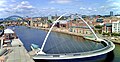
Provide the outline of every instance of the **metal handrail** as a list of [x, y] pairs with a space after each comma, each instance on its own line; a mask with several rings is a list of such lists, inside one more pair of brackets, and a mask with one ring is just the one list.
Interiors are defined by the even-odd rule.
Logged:
[[42, 54], [44, 55], [40, 54], [40, 56], [47, 56], [54, 57], [67, 56], [71, 56], [84, 55], [91, 54], [99, 52], [106, 50], [108, 50], [111, 46], [110, 47], [111, 43], [110, 41], [109, 45], [106, 46], [106, 47], [96, 50], [87, 52], [83, 52], [73, 53], [59, 54]]

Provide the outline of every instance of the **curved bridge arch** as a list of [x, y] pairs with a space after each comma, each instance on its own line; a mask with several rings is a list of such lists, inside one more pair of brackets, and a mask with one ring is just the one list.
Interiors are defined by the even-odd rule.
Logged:
[[22, 20], [20, 21], [25, 21], [25, 19], [23, 17], [15, 15], [11, 16], [10, 16], [4, 19], [4, 21], [7, 21], [14, 17], [20, 18]]
[[[30, 25], [30, 21], [26, 21], [23, 17], [16, 15], [12, 15], [14, 16], [10, 16], [6, 18], [5, 18], [3, 22], [12, 21], [21, 22], [19, 21], [25, 22], [29, 25]], [[10, 20], [11, 18], [15, 18], [14, 17], [22, 19], [20, 20]]]

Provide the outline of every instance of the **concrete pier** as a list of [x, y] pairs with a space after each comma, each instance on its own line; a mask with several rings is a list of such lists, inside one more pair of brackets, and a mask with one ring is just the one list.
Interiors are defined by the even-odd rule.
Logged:
[[6, 62], [34, 62], [34, 60], [32, 59], [23, 45], [23, 44], [19, 39], [16, 39], [12, 40], [12, 44], [11, 42], [12, 47], [5, 47], [11, 50], [5, 57], [6, 57]]

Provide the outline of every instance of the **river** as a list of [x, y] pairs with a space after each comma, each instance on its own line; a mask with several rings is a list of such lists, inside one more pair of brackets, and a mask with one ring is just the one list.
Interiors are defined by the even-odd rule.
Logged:
[[[101, 44], [99, 44], [92, 41], [86, 40], [84, 40], [84, 39], [80, 37], [74, 36], [69, 35], [60, 33], [52, 32], [49, 37], [46, 44], [44, 49], [43, 51], [47, 53], [55, 54], [56, 52], [56, 54], [63, 53], [70, 53], [81, 52], [90, 51], [96, 49], [102, 48], [104, 46]], [[15, 27], [14, 31], [15, 31], [17, 35], [23, 43], [25, 47], [28, 50], [26, 51], [31, 51], [30, 45], [33, 43], [39, 45], [39, 48], [42, 44], [42, 42], [43, 42], [46, 35], [47, 31], [35, 29], [22, 26], [15, 26], [14, 29]], [[115, 52], [111, 52], [107, 54], [92, 58], [86, 59], [68, 60], [67, 61], [68, 62], [74, 62], [72, 61], [77, 62], [120, 62], [120, 45], [117, 45], [116, 43], [116, 47], [114, 51]], [[8, 28], [12, 28], [14, 27], [10, 27]], [[66, 61], [62, 61], [65, 62], [66, 62]], [[97, 44], [97, 48], [96, 46]], [[83, 46], [80, 46], [81, 45]]]

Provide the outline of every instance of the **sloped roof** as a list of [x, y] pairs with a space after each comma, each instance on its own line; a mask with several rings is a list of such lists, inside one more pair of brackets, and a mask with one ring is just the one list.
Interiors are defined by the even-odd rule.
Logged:
[[112, 24], [110, 23], [106, 23], [105, 26], [110, 27], [112, 27]]
[[14, 31], [10, 29], [6, 29], [5, 28], [4, 33], [14, 33]]

